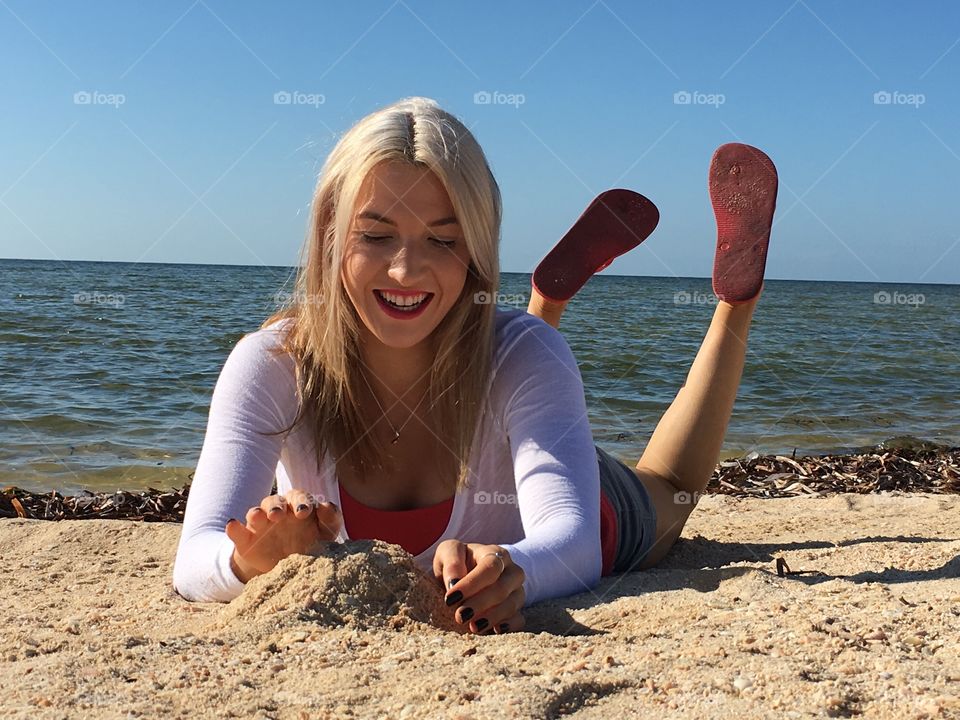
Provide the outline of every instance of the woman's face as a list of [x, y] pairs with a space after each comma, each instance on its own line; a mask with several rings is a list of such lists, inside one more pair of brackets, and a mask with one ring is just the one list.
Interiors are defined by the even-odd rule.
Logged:
[[[360, 189], [346, 244], [342, 275], [347, 293], [368, 331], [383, 344], [398, 349], [413, 347], [429, 337], [458, 299], [466, 279], [470, 256], [448, 195], [438, 178], [429, 169], [391, 160], [375, 166], [366, 177]], [[391, 300], [401, 305], [419, 301], [413, 310], [396, 309], [389, 304]]]

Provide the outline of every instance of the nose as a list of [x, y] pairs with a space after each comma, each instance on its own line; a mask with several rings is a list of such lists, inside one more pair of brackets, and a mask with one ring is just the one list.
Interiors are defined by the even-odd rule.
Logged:
[[424, 258], [422, 250], [418, 245], [418, 241], [414, 239], [407, 239], [402, 242], [392, 257], [388, 273], [389, 277], [401, 285], [412, 285], [422, 276], [424, 269]]

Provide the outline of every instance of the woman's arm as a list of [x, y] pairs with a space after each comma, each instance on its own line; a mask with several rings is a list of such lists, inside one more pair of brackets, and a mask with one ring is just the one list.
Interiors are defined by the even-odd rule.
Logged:
[[513, 460], [518, 506], [526, 537], [513, 544], [500, 544], [524, 571], [525, 605], [582, 592], [594, 587], [600, 580], [602, 565], [600, 541], [600, 487], [598, 463], [588, 418], [582, 379], [575, 358], [561, 333], [541, 320], [524, 316], [518, 337], [502, 361], [494, 387], [495, 407], [502, 407], [504, 427], [510, 443]]
[[258, 506], [271, 491], [284, 436], [260, 434], [286, 427], [295, 417], [297, 406], [296, 382], [293, 360], [289, 355], [276, 355], [269, 350], [278, 340], [276, 326], [247, 335], [240, 340], [227, 358], [213, 392], [205, 437], [190, 491], [173, 572], [174, 589], [185, 598], [194, 601], [229, 601], [241, 593], [244, 583], [236, 576], [231, 561], [235, 544], [226, 536], [225, 527], [230, 518], [242, 520], [249, 508]]

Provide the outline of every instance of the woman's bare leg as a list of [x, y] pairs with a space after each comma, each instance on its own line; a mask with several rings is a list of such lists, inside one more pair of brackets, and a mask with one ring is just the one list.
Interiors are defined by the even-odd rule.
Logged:
[[560, 302], [549, 299], [540, 294], [536, 289], [531, 287], [531, 297], [526, 312], [540, 318], [555, 328], [559, 327], [560, 320], [568, 302]]
[[[703, 492], [717, 463], [744, 367], [749, 328], [758, 297], [735, 306], [719, 300], [709, 328], [682, 387], [658, 424], [635, 470], [638, 477], [650, 495], [657, 514], [657, 540], [640, 567], [651, 567], [667, 553], [679, 536], [699, 494]], [[535, 290], [527, 311], [556, 327], [567, 303], [558, 304], [537, 295]]]
[[637, 475], [651, 496], [657, 513], [657, 540], [640, 567], [649, 567], [657, 563], [667, 552], [679, 536], [699, 494], [704, 490], [717, 463], [743, 371], [750, 323], [758, 298], [735, 306], [719, 300], [710, 326], [682, 387], [658, 424], [636, 468]]
[[768, 156], [755, 147], [733, 142], [717, 148], [711, 160], [707, 183], [719, 230], [712, 277], [713, 289], [719, 300], [709, 329], [681, 390], [658, 424], [635, 470], [650, 495], [657, 513], [656, 542], [639, 567], [649, 567], [659, 562], [678, 538], [687, 519], [716, 466], [742, 374], [752, 313], [761, 294], [769, 239], [775, 207], [778, 183], [776, 168]]
[[[654, 566], [672, 547], [716, 466], [741, 379], [753, 312], [761, 293], [767, 246], [776, 201], [777, 175], [773, 163], [760, 149], [734, 142], [718, 148], [710, 162], [709, 189], [719, 229], [713, 274], [713, 289], [719, 299], [713, 318], [684, 384], [658, 424], [634, 471], [650, 496], [657, 514], [656, 540], [638, 568]], [[564, 307], [538, 295], [534, 287], [527, 311], [558, 327]]]

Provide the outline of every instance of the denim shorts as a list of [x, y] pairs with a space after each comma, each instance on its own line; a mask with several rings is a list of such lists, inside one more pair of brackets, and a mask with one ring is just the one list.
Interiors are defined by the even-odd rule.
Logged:
[[601, 489], [615, 510], [617, 525], [617, 547], [612, 572], [617, 573], [629, 572], [636, 569], [653, 546], [656, 539], [656, 511], [649, 494], [634, 471], [601, 448], [596, 447], [599, 465]]

